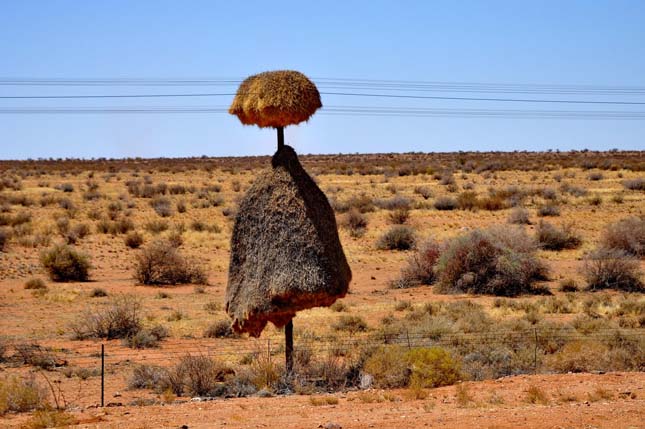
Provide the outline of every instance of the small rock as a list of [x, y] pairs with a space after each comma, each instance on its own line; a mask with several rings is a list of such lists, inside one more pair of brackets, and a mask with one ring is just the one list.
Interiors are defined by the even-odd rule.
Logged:
[[122, 396], [120, 392], [115, 392], [113, 395], [113, 397], [120, 397]]
[[342, 429], [342, 426], [336, 423], [330, 422], [328, 422], [324, 427], [324, 429]]

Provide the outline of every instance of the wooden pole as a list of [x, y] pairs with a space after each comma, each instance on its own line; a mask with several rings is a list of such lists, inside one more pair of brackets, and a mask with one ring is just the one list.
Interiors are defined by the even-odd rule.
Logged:
[[276, 127], [277, 131], [278, 147], [278, 151], [282, 149], [284, 146], [284, 128], [282, 127]]
[[285, 347], [286, 369], [287, 375], [291, 375], [293, 371], [293, 323], [291, 319], [285, 326]]
[[101, 407], [104, 407], [104, 397], [105, 377], [105, 359], [104, 344], [101, 344]]

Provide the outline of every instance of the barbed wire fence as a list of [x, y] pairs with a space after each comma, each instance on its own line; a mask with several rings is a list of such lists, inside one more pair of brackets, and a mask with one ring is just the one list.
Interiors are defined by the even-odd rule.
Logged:
[[[45, 346], [16, 339], [8, 341], [5, 352], [5, 362], [14, 366], [28, 365], [46, 371], [59, 371], [71, 378], [75, 373], [79, 378], [79, 390], [96, 399], [101, 406], [105, 406], [106, 382], [119, 371], [130, 370], [139, 365], [152, 365], [163, 368], [170, 368], [185, 356], [201, 356], [237, 364], [244, 360], [249, 361], [261, 357], [279, 362], [284, 351], [284, 338], [275, 336], [261, 339], [182, 339], [167, 343], [161, 342], [158, 348], [132, 349], [119, 340], [99, 341], [85, 341], [78, 343], [83, 346], [75, 350]], [[436, 347], [453, 348], [475, 346], [507, 346], [533, 353], [533, 373], [537, 373], [539, 368], [539, 354], [544, 353], [547, 343], [592, 342], [617, 345], [631, 343], [640, 346], [645, 338], [645, 328], [625, 329], [598, 329], [588, 333], [560, 330], [542, 330], [535, 328], [530, 330], [431, 334], [406, 331], [394, 333], [359, 333], [325, 336], [302, 336], [296, 338], [295, 349], [306, 350], [314, 356], [336, 355], [346, 356], [359, 350], [382, 347], [401, 347], [409, 349]], [[49, 378], [43, 373], [50, 386]]]

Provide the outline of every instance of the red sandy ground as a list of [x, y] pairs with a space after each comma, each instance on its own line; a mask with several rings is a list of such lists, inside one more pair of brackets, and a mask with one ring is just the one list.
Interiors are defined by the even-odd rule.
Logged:
[[[184, 402], [161, 406], [118, 406], [101, 409], [89, 408], [72, 412], [82, 428], [179, 428], [185, 425], [190, 428], [323, 428], [333, 423], [343, 428], [402, 428], [435, 427], [458, 428], [467, 427], [502, 428], [645, 428], [645, 373], [611, 373], [602, 375], [586, 374], [540, 375], [509, 377], [497, 380], [464, 383], [473, 402], [459, 404], [456, 398], [456, 386], [432, 389], [426, 399], [410, 399], [407, 392], [401, 390], [339, 393], [332, 395], [339, 399], [337, 405], [312, 406], [309, 396], [296, 395], [261, 398], [220, 399], [206, 402]], [[20, 427], [29, 421], [29, 414], [6, 416], [0, 423], [2, 427]], [[536, 387], [546, 394], [547, 405], [527, 403], [527, 392], [530, 387]], [[368, 396], [379, 398], [381, 402], [365, 402]]]

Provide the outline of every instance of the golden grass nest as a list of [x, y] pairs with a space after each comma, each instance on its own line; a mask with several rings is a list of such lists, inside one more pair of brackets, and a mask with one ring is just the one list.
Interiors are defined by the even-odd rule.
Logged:
[[297, 71], [281, 70], [260, 73], [249, 77], [242, 82], [229, 109], [229, 113], [236, 115], [244, 125], [256, 125], [262, 128], [269, 127], [275, 128], [298, 124], [309, 119], [322, 105], [319, 92], [314, 83], [309, 80], [305, 75]]

